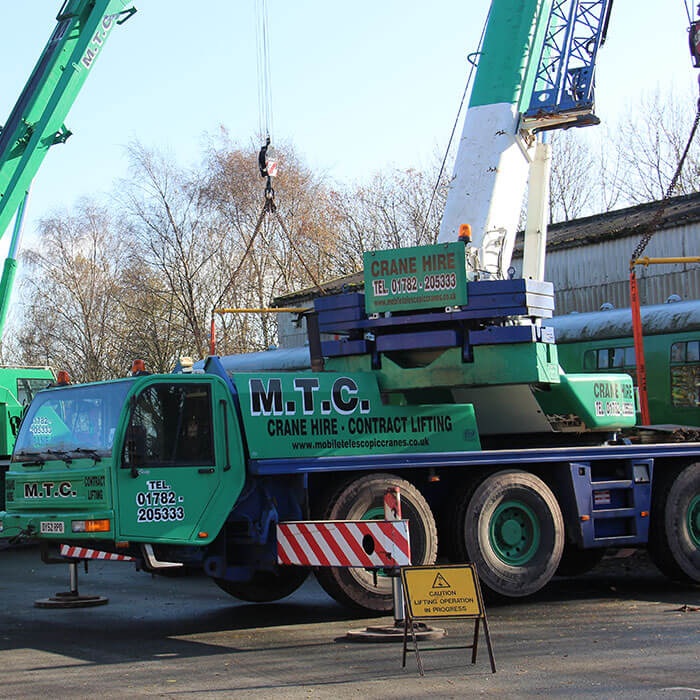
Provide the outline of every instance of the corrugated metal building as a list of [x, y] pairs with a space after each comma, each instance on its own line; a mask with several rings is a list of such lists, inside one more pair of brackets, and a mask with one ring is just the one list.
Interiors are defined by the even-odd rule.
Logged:
[[[557, 315], [573, 312], [597, 311], [603, 303], [609, 303], [617, 308], [630, 306], [629, 285], [629, 262], [633, 251], [643, 232], [659, 208], [658, 201], [554, 225], [549, 228], [545, 277], [554, 283]], [[643, 253], [650, 257], [700, 256], [700, 194], [692, 194], [673, 198], [669, 201], [656, 233]], [[664, 303], [670, 295], [677, 294], [684, 300], [700, 298], [700, 264], [687, 265], [654, 265], [647, 268], [637, 266], [641, 303], [645, 305]], [[521, 239], [514, 254], [514, 266], [520, 275], [522, 247]]]
[[[658, 201], [554, 225], [549, 228], [545, 277], [555, 285], [556, 315], [599, 310], [602, 304], [609, 303], [618, 308], [629, 306], [629, 261], [634, 249], [659, 207]], [[643, 253], [650, 257], [700, 256], [700, 193], [672, 198], [668, 203], [656, 233]], [[664, 303], [674, 293], [684, 300], [700, 299], [700, 264], [680, 265], [657, 265], [637, 268], [641, 301], [645, 305]], [[292, 314], [279, 314], [279, 333], [280, 347], [287, 348], [303, 345], [306, 340], [305, 328], [294, 326]], [[328, 293], [338, 293], [344, 289], [355, 290], [362, 287], [363, 278], [360, 272], [323, 284]], [[275, 299], [275, 306], [308, 305], [319, 293], [314, 287]], [[514, 252], [513, 264], [519, 276], [522, 262], [522, 237]]]

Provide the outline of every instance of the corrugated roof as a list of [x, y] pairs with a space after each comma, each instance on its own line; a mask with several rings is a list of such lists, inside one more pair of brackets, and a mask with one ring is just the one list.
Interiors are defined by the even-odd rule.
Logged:
[[[327, 294], [333, 295], [347, 292], [360, 291], [364, 288], [364, 282], [363, 271], [359, 271], [348, 275], [321, 282], [322, 285]], [[276, 297], [272, 300], [272, 306], [286, 306], [291, 305], [299, 300], [307, 300], [323, 296], [315, 285], [307, 288]]]
[[[660, 202], [656, 201], [552, 225], [548, 227], [547, 249], [551, 250], [577, 247], [610, 239], [641, 235], [645, 226], [649, 224], [660, 206]], [[669, 201], [657, 230], [661, 230], [700, 221], [700, 192], [671, 198]], [[518, 233], [513, 257], [522, 257], [522, 233]]]
[[[548, 227], [547, 251], [552, 250], [579, 247], [596, 242], [623, 237], [640, 236], [644, 228], [652, 220], [661, 203], [656, 201], [552, 225]], [[658, 230], [700, 221], [700, 192], [671, 198], [668, 202]], [[363, 289], [363, 271], [321, 283], [328, 294], [336, 294], [346, 291], [357, 291]], [[316, 287], [309, 287], [301, 290], [277, 297], [273, 301], [272, 305], [289, 305], [296, 300], [314, 298], [320, 295]], [[521, 259], [523, 242], [521, 231], [517, 237], [513, 257]]]

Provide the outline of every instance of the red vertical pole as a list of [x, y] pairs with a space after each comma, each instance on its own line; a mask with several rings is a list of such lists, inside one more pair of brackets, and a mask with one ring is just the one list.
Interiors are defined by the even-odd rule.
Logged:
[[213, 312], [211, 317], [210, 338], [210, 356], [214, 356], [216, 353], [215, 328], [215, 317]]
[[644, 356], [643, 337], [639, 296], [636, 276], [633, 268], [630, 275], [631, 308], [632, 312], [634, 345], [637, 371], [637, 380], [641, 413], [642, 425], [650, 425], [651, 421], [648, 404], [646, 370]]
[[[392, 584], [394, 623], [394, 627], [403, 627], [405, 615], [403, 593], [401, 581], [398, 570], [394, 570], [394, 575], [392, 579]], [[396, 521], [402, 519], [401, 510], [400, 491], [399, 487], [388, 487], [384, 496], [384, 519], [387, 521]]]
[[400, 498], [400, 491], [399, 487], [388, 487], [384, 496], [384, 519], [388, 521], [402, 520]]

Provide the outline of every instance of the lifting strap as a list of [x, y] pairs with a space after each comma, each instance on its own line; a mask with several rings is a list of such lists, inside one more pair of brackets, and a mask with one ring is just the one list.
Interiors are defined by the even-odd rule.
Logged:
[[214, 317], [214, 309], [218, 308], [226, 295], [232, 287], [251, 249], [256, 238], [262, 227], [266, 214], [274, 215], [288, 242], [313, 284], [324, 296], [328, 293], [313, 273], [298, 250], [292, 238], [282, 217], [277, 209], [274, 199], [274, 189], [266, 188], [262, 207], [253, 232], [247, 244], [244, 252], [228, 283], [212, 308], [212, 325]]

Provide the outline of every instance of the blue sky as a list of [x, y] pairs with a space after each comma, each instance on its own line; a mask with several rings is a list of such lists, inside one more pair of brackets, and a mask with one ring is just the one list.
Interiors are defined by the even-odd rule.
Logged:
[[[380, 0], [343, 3], [315, 0], [268, 0], [275, 137], [292, 143], [309, 165], [341, 183], [362, 180], [387, 167], [422, 167], [444, 150], [465, 82], [468, 53], [475, 50], [488, 7], [488, 0]], [[66, 122], [74, 134], [65, 145], [52, 148], [37, 176], [27, 219], [27, 242], [33, 242], [37, 221], [62, 207], [70, 207], [81, 196], [104, 196], [127, 171], [125, 145], [136, 138], [148, 146], [168, 149], [183, 165], [198, 161], [206, 135], [225, 125], [234, 139], [245, 144], [255, 138], [258, 122], [254, 0], [139, 0], [137, 15], [113, 32]], [[696, 93], [696, 75], [688, 55], [685, 11], [682, 0], [616, 0], [608, 38], [598, 62], [597, 113], [605, 123], [614, 124], [643, 91], [673, 85], [679, 94]], [[0, 84], [0, 121], [6, 119], [54, 26], [61, 0], [33, 0], [23, 3], [1, 0], [3, 79]], [[0, 255], [4, 258], [9, 232], [0, 243]]]

